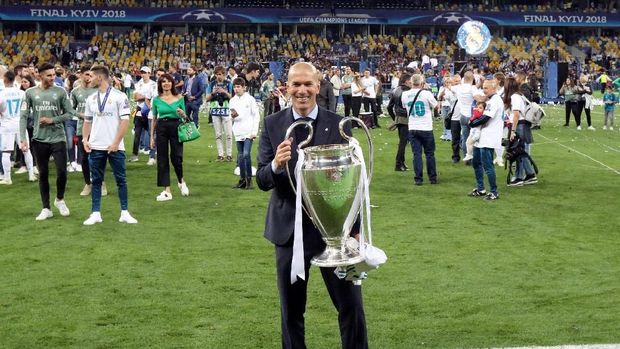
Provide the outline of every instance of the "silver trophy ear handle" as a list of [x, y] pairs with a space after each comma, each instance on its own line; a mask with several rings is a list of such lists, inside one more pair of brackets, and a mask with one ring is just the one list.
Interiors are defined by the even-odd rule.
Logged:
[[[302, 125], [309, 129], [308, 137], [304, 140], [298, 143], [298, 150], [304, 147], [311, 142], [313, 135], [314, 130], [312, 125], [310, 121], [301, 120], [297, 120], [287, 128], [284, 139], [286, 140], [290, 138], [292, 133], [296, 127]], [[294, 193], [297, 194], [295, 186], [293, 182], [289, 167], [287, 164], [286, 170], [289, 180], [289, 182]]]
[[372, 141], [371, 134], [364, 122], [360, 119], [355, 117], [345, 117], [340, 121], [339, 126], [339, 130], [342, 137], [346, 140], [350, 142], [354, 137], [347, 135], [344, 131], [344, 127], [345, 123], [351, 121], [355, 121], [364, 131], [367, 137], [368, 143], [369, 154], [368, 169], [368, 181], [370, 184], [372, 177], [374, 165], [374, 150]]

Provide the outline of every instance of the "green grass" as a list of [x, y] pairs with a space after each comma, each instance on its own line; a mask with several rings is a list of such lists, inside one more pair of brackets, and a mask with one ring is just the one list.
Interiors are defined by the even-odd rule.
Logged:
[[[449, 348], [586, 343], [620, 343], [620, 203], [620, 132], [601, 131], [602, 109], [597, 107], [594, 114], [596, 132], [563, 128], [563, 109], [550, 107], [542, 130], [536, 131], [533, 155], [540, 168], [540, 183], [530, 187], [506, 188], [504, 169], [498, 170], [501, 200], [489, 203], [464, 195], [475, 186], [472, 168], [450, 163], [450, 144], [437, 140], [437, 163], [440, 185], [415, 187], [411, 171], [402, 174], [393, 170], [397, 134], [382, 129], [373, 131], [376, 169], [372, 185], [374, 243], [386, 251], [390, 260], [363, 283], [370, 344], [372, 348]], [[72, 215], [35, 223], [40, 207], [38, 189], [22, 175], [13, 175], [14, 185], [0, 188], [1, 213], [0, 250], [0, 348], [279, 348], [279, 310], [272, 245], [261, 237], [269, 192], [231, 190], [236, 181], [231, 163], [217, 163], [212, 129], [204, 124], [202, 139], [186, 145], [185, 172], [192, 196], [183, 199], [175, 187], [173, 201], [157, 203], [156, 168], [145, 166], [145, 155], [139, 163], [128, 163], [130, 210], [140, 222], [136, 227], [118, 224], [119, 204], [109, 170], [107, 175], [110, 195], [103, 199], [103, 223], [90, 228], [81, 226], [90, 209], [90, 199], [78, 196], [82, 186], [81, 173], [70, 174], [66, 198]], [[311, 269], [306, 325], [307, 345], [312, 348], [339, 348], [337, 318], [317, 269]], [[575, 150], [596, 159], [600, 164], [579, 154]]]

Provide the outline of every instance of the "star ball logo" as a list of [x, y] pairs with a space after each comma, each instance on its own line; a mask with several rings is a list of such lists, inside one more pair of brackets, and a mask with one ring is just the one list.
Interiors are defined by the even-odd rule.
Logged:
[[218, 12], [207, 9], [199, 9], [201, 10], [196, 10], [189, 12], [182, 16], [182, 19], [186, 19], [189, 18], [194, 17], [195, 20], [204, 20], [209, 21], [214, 17], [218, 17], [222, 20], [226, 19], [224, 18], [226, 17], [219, 13]]
[[445, 22], [446, 24], [453, 23], [459, 24], [463, 22], [470, 21], [472, 20], [472, 18], [468, 16], [461, 13], [455, 12], [447, 12], [437, 16], [433, 19], [433, 22]]

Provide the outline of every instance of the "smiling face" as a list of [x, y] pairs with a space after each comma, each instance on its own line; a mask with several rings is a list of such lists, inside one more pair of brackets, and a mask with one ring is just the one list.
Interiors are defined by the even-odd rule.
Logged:
[[317, 71], [310, 63], [297, 63], [290, 69], [288, 77], [288, 92], [292, 99], [292, 105], [296, 112], [303, 116], [307, 116], [312, 111], [316, 105], [316, 96], [319, 92], [319, 82], [317, 78]]
[[163, 91], [170, 91], [172, 87], [172, 81], [171, 81], [166, 78], [161, 78], [161, 86]]

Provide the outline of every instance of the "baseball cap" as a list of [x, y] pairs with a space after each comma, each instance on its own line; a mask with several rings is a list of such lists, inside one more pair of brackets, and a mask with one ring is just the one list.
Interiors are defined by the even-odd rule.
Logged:
[[144, 66], [140, 68], [141, 73], [142, 72], [149, 73], [149, 74], [151, 73], [151, 69], [147, 66]]

